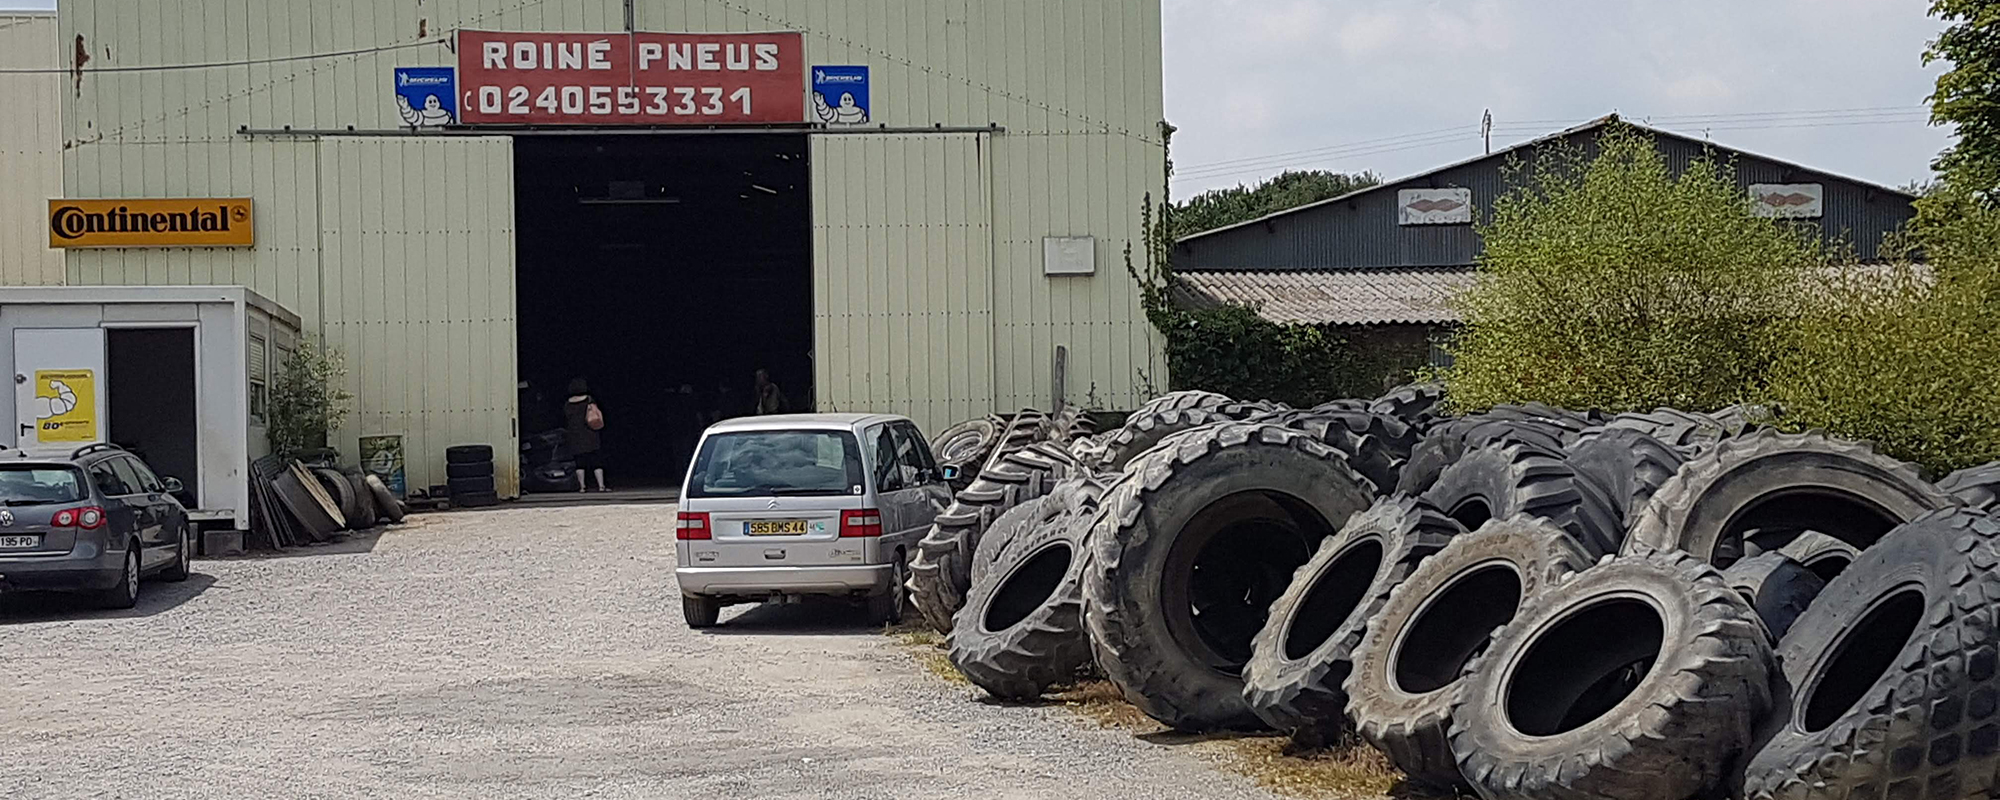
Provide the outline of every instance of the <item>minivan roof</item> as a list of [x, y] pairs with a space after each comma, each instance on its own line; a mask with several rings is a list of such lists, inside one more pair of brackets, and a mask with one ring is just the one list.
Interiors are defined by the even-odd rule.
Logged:
[[709, 428], [710, 433], [744, 432], [784, 430], [852, 430], [883, 422], [907, 421], [906, 417], [890, 414], [844, 413], [823, 413], [757, 416], [738, 418], [716, 423]]

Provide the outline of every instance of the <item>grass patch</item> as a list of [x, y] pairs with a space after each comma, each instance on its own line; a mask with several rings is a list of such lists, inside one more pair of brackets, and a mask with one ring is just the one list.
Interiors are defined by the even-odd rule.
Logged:
[[921, 667], [932, 674], [954, 685], [970, 686], [971, 682], [952, 664], [945, 651], [945, 636], [921, 624], [905, 623], [886, 628], [885, 633], [906, 649]]

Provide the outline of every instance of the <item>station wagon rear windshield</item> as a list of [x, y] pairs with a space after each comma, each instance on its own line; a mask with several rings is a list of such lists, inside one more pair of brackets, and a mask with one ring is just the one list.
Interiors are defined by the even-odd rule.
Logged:
[[67, 503], [83, 500], [86, 496], [81, 472], [74, 467], [42, 465], [18, 465], [0, 465], [0, 501], [9, 506]]
[[780, 496], [830, 496], [860, 494], [863, 484], [863, 466], [857, 441], [850, 431], [804, 430], [800, 431], [757, 431], [719, 434], [708, 437], [694, 463], [686, 490], [686, 497], [705, 498]]

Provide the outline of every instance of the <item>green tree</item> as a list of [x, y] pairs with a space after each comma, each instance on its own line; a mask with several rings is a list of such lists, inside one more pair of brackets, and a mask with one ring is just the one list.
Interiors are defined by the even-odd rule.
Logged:
[[268, 434], [273, 449], [278, 455], [289, 457], [303, 451], [326, 446], [329, 435], [350, 410], [353, 396], [343, 388], [346, 369], [340, 350], [309, 336], [284, 361], [271, 389]]
[[1767, 368], [1784, 338], [1775, 330], [1795, 316], [1801, 288], [1829, 259], [1814, 230], [1759, 217], [1725, 165], [1705, 158], [1674, 175], [1648, 135], [1619, 124], [1601, 134], [1595, 160], [1570, 147], [1553, 146], [1509, 166], [1512, 190], [1496, 201], [1491, 221], [1480, 229], [1485, 246], [1476, 285], [1455, 300], [1465, 324], [1451, 345], [1457, 363], [1446, 372], [1453, 404], [1464, 411], [1531, 399], [1568, 407], [1622, 411], [1667, 406], [1704, 411], [1762, 396]]
[[1928, 13], [1950, 24], [1924, 51], [1924, 63], [1948, 62], [1951, 67], [1939, 76], [1930, 100], [1933, 123], [1954, 125], [1959, 141], [1940, 155], [1934, 167], [1952, 182], [1993, 202], [2000, 194], [2000, 0], [1933, 0]]
[[1208, 191], [1175, 205], [1171, 230], [1174, 239], [1262, 217], [1273, 213], [1335, 197], [1380, 184], [1380, 178], [1371, 172], [1348, 174], [1315, 170], [1286, 172], [1252, 186], [1245, 185]]

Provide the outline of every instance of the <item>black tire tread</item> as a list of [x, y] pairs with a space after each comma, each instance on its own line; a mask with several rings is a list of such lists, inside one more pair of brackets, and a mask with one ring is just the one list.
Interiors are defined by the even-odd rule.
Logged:
[[1825, 587], [1824, 581], [1800, 562], [1778, 550], [1738, 561], [1722, 573], [1725, 581], [1749, 600], [1767, 631], [1774, 646]]
[[1499, 442], [1471, 450], [1441, 473], [1435, 485], [1423, 495], [1425, 500], [1449, 513], [1474, 490], [1482, 488], [1499, 490], [1484, 497], [1494, 519], [1525, 515], [1547, 519], [1567, 532], [1590, 553], [1599, 556], [1618, 552], [1625, 528], [1611, 501], [1596, 483], [1580, 475], [1561, 453], [1525, 442]]
[[[975, 581], [947, 639], [947, 654], [960, 673], [998, 699], [1025, 700], [1036, 698], [1053, 685], [1071, 681], [1092, 661], [1091, 645], [1083, 627], [1081, 582], [1088, 554], [1089, 520], [1096, 512], [1096, 494], [1088, 489], [1095, 484], [1087, 480], [1067, 482], [1033, 505], [1028, 527], [1001, 548], [983, 581]], [[986, 631], [980, 622], [1011, 570], [1059, 541], [1072, 548], [1068, 571], [1050, 596], [1023, 620], [1001, 631]]]
[[1955, 497], [1972, 509], [1991, 511], [2000, 508], [2000, 460], [1983, 465], [1964, 469], [1952, 473], [1937, 483], [1939, 489]]
[[1042, 496], [1079, 467], [1065, 449], [1051, 443], [1031, 443], [1014, 450], [995, 453], [995, 457], [972, 484], [957, 494], [952, 504], [939, 515], [912, 555], [908, 585], [912, 603], [933, 629], [949, 634], [954, 614], [962, 605], [971, 581], [970, 561], [984, 532], [1006, 512], [1019, 504]]
[[1677, 472], [1687, 459], [1685, 453], [1640, 430], [1617, 428], [1600, 430], [1596, 435], [1587, 434], [1567, 447], [1565, 457], [1577, 472], [1603, 489], [1611, 501], [1620, 527], [1626, 526], [1658, 489]]

